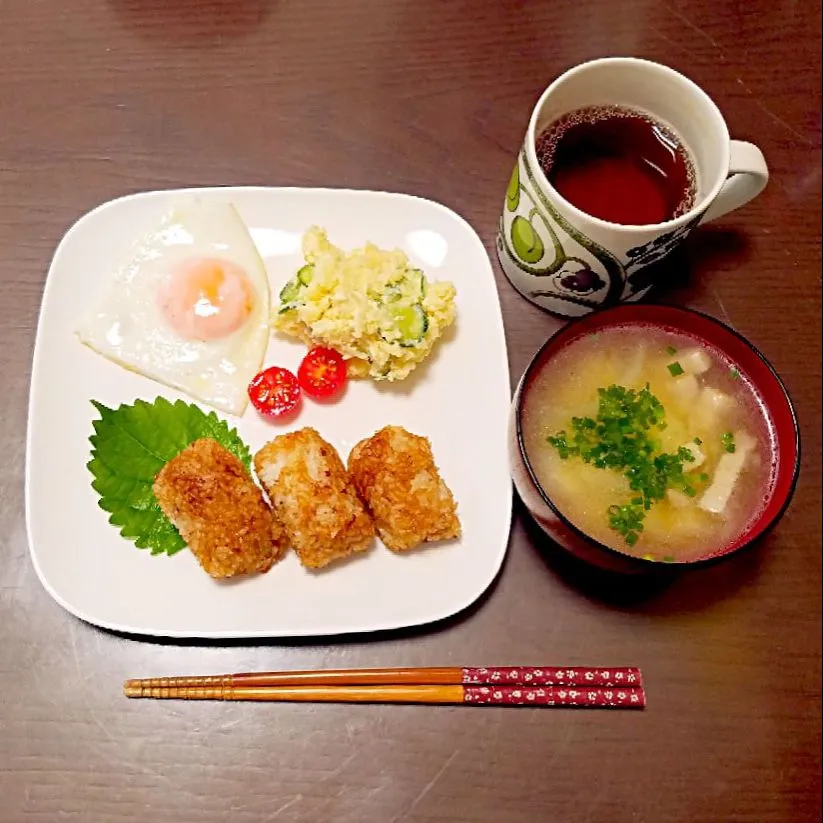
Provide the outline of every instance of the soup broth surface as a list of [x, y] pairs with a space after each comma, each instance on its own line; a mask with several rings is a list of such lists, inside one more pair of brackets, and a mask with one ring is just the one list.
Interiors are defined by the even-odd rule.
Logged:
[[[561, 513], [586, 534], [617, 550], [661, 560], [682, 561], [713, 554], [734, 542], [763, 509], [772, 493], [775, 447], [769, 420], [761, 401], [747, 379], [720, 352], [687, 335], [651, 327], [627, 326], [598, 332], [572, 342], [545, 365], [524, 396], [522, 427], [525, 449], [537, 479]], [[662, 426], [653, 425], [646, 432], [657, 454], [677, 455], [682, 446], [693, 456], [693, 461], [682, 460], [681, 479], [661, 497], [644, 506], [626, 468], [602, 468], [576, 454], [563, 455], [556, 438], [563, 432], [570, 443], [576, 430], [573, 419], [590, 418], [594, 426], [602, 409], [598, 390], [604, 389], [613, 397], [615, 387], [641, 392], [645, 386], [662, 405]], [[640, 513], [642, 525], [630, 538], [610, 516], [618, 505]]]

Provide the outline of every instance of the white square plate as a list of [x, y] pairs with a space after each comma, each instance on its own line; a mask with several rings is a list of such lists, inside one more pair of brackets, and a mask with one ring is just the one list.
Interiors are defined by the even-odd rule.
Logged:
[[[505, 337], [492, 269], [481, 240], [464, 220], [442, 205], [402, 194], [339, 190], [239, 187], [143, 193], [109, 202], [84, 216], [68, 231], [54, 255], [45, 288], [34, 355], [28, 426], [26, 494], [29, 543], [34, 565], [44, 586], [63, 607], [84, 620], [110, 629], [149, 635], [220, 638], [320, 635], [388, 629], [436, 621], [469, 606], [490, 585], [502, 563], [508, 542], [512, 494], [507, 463], [506, 425], [510, 393]], [[457, 320], [454, 329], [436, 347], [430, 361], [396, 387], [380, 388], [371, 381], [353, 381], [341, 401], [330, 406], [307, 402], [291, 428], [312, 425], [337, 448], [345, 461], [353, 444], [385, 425], [394, 424], [429, 437], [442, 475], [455, 494], [464, 531], [460, 540], [397, 556], [380, 545], [352, 561], [316, 574], [303, 569], [292, 552], [266, 575], [217, 584], [203, 572], [190, 552], [154, 557], [121, 537], [98, 506], [88, 469], [95, 398], [111, 408], [138, 399], [190, 398], [106, 360], [81, 344], [73, 332], [90, 301], [121, 261], [135, 239], [165, 213], [176, 195], [193, 193], [206, 200], [230, 201], [237, 207], [266, 263], [273, 299], [299, 266], [301, 234], [314, 223], [326, 227], [332, 242], [348, 249], [369, 240], [385, 248], [400, 247], [430, 278], [451, 280], [457, 287]], [[235, 426], [253, 452], [285, 428], [262, 420], [250, 405], [242, 419], [220, 414]], [[296, 370], [306, 347], [272, 336], [264, 363]]]

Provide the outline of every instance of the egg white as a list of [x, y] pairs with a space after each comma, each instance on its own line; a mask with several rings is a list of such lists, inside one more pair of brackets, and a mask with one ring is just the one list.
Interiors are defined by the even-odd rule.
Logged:
[[[112, 277], [99, 300], [90, 310], [77, 329], [79, 339], [96, 352], [129, 369], [186, 393], [193, 398], [224, 412], [241, 415], [248, 404], [247, 385], [261, 367], [269, 336], [270, 293], [265, 267], [245, 225], [231, 203], [205, 203], [195, 199], [179, 204], [135, 244], [128, 260]], [[158, 290], [176, 263], [191, 257], [223, 258], [244, 269], [256, 295], [248, 320], [238, 329], [223, 339], [202, 341], [182, 338], [162, 316], [158, 301]]]

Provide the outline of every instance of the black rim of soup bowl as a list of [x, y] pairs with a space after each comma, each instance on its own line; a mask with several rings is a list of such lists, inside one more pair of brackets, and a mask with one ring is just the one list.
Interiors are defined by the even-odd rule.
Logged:
[[[649, 567], [686, 567], [708, 564], [722, 560], [745, 550], [767, 535], [782, 518], [791, 503], [798, 483], [801, 463], [801, 439], [796, 409], [786, 386], [776, 370], [762, 352], [743, 335], [727, 324], [712, 315], [693, 309], [665, 303], [629, 303], [603, 309], [573, 320], [552, 334], [540, 347], [531, 359], [522, 376], [516, 399], [516, 435], [520, 454], [531, 481], [543, 501], [569, 530], [590, 546], [608, 554]], [[794, 463], [790, 480], [783, 503], [767, 523], [736, 547], [715, 551], [711, 555], [688, 560], [666, 560], [651, 558], [616, 549], [596, 539], [578, 527], [557, 507], [536, 476], [526, 449], [522, 429], [522, 416], [527, 386], [547, 350], [563, 342], [563, 336], [575, 335], [579, 326], [590, 324], [600, 326], [611, 325], [611, 316], [626, 313], [635, 314], [647, 310], [653, 312], [661, 310], [687, 316], [696, 316], [713, 324], [737, 338], [761, 361], [774, 379], [787, 404], [794, 434]], [[690, 333], [675, 325], [667, 325], [650, 318], [648, 322], [650, 326], [686, 334]], [[763, 393], [755, 381], [751, 380], [752, 389], [763, 397]], [[770, 414], [769, 406], [764, 399], [765, 413]], [[638, 323], [638, 318], [625, 321], [629, 324]], [[775, 433], [778, 426], [771, 421]], [[779, 442], [780, 436], [776, 432], [775, 438]], [[701, 335], [693, 335], [699, 340]]]

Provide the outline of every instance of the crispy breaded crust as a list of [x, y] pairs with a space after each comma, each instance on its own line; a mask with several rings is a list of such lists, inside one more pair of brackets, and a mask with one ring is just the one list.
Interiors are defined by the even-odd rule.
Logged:
[[355, 489], [336, 450], [311, 427], [279, 436], [258, 451], [254, 458], [256, 472], [287, 532], [290, 542], [305, 567], [320, 568], [337, 559], [368, 548], [374, 539], [374, 526]]
[[379, 536], [386, 546], [396, 552], [408, 551], [424, 542], [460, 537], [461, 528], [453, 495], [441, 477], [434, 461], [429, 439], [409, 433], [401, 427], [388, 426], [356, 445], [349, 456], [348, 468], [356, 489], [371, 511]]
[[157, 475], [153, 487], [155, 496], [162, 510], [176, 527], [206, 572], [214, 578], [223, 578], [254, 572], [266, 572], [283, 554], [286, 547], [285, 531], [266, 503], [261, 493], [240, 460], [215, 441], [206, 437], [194, 442], [166, 464]]

